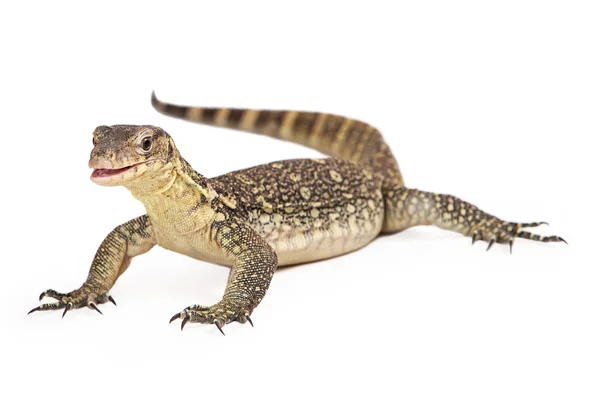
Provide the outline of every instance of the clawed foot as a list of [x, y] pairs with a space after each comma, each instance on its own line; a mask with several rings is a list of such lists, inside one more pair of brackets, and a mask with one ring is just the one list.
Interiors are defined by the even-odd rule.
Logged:
[[116, 307], [116, 302], [108, 293], [98, 294], [89, 289], [82, 288], [66, 294], [60, 293], [50, 289], [45, 291], [40, 294], [39, 298], [40, 302], [44, 297], [48, 297], [58, 300], [55, 302], [43, 304], [31, 310], [28, 314], [38, 311], [43, 311], [64, 309], [62, 317], [70, 310], [77, 308], [86, 307], [86, 306], [102, 314], [97, 305], [111, 301]]
[[225, 335], [222, 329], [224, 325], [234, 321], [244, 323], [247, 321], [254, 326], [250, 317], [250, 311], [241, 306], [227, 302], [223, 301], [209, 307], [197, 305], [191, 306], [176, 314], [171, 318], [170, 323], [178, 319], [182, 319], [181, 327], [182, 331], [184, 327], [188, 322], [207, 324], [214, 324], [224, 336]]
[[541, 225], [549, 225], [545, 222], [525, 223], [511, 223], [502, 221], [494, 218], [477, 226], [472, 232], [472, 244], [481, 239], [489, 243], [487, 248], [488, 252], [495, 243], [509, 244], [511, 255], [514, 241], [516, 237], [543, 242], [563, 242], [568, 244], [564, 239], [558, 236], [542, 236], [528, 232], [523, 230], [523, 228], [530, 228], [537, 227]]

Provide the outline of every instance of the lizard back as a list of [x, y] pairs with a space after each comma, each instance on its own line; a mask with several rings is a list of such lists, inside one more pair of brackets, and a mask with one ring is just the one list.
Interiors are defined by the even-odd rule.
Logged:
[[380, 233], [384, 217], [384, 208], [380, 179], [364, 166], [338, 159], [329, 158], [325, 159], [300, 159], [279, 161], [230, 173], [208, 180], [218, 193], [226, 193], [236, 201], [235, 212], [277, 252], [280, 266], [314, 261], [344, 254], [362, 247], [374, 239]]

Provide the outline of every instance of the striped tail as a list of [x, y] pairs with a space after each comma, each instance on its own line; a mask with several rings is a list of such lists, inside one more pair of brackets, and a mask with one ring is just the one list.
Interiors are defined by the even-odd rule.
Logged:
[[403, 179], [395, 159], [379, 131], [371, 125], [355, 120], [335, 115], [312, 112], [286, 111], [223, 108], [205, 108], [174, 105], [160, 101], [152, 92], [152, 106], [164, 115], [204, 124], [246, 131], [300, 144], [317, 150], [329, 156], [366, 165], [375, 173], [382, 175], [384, 188], [397, 188], [403, 186]]

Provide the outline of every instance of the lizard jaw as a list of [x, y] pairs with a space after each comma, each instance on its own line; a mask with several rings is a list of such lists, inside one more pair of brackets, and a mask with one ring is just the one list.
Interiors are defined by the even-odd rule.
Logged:
[[120, 185], [129, 181], [137, 176], [139, 172], [145, 171], [147, 166], [147, 161], [138, 163], [125, 167], [112, 169], [106, 168], [94, 168], [90, 178], [94, 183], [104, 186], [109, 186]]
[[92, 179], [97, 178], [111, 177], [117, 175], [118, 175], [132, 168], [134, 166], [130, 166], [126, 167], [117, 169], [94, 169], [91, 176]]

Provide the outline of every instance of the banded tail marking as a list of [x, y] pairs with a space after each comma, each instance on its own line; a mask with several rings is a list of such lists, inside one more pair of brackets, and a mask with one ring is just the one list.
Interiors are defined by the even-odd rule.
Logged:
[[402, 177], [396, 161], [380, 133], [376, 128], [363, 122], [331, 114], [313, 112], [224, 108], [185, 107], [159, 101], [153, 91], [151, 104], [160, 112], [166, 115], [195, 122], [251, 132], [301, 144], [330, 156], [368, 165], [373, 171], [387, 177], [394, 187], [403, 185]]

